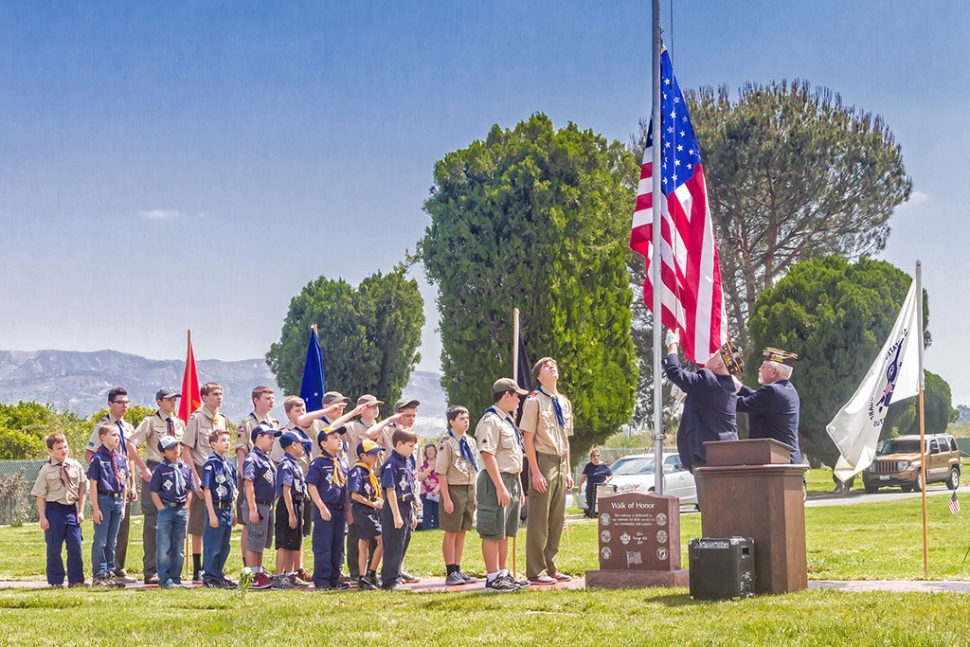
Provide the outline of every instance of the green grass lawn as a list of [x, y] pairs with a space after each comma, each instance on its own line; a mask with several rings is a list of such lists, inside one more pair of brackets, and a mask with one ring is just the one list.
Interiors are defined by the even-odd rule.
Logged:
[[[528, 591], [506, 596], [483, 593], [411, 594], [351, 593], [186, 591], [0, 590], [0, 643], [12, 645], [236, 645], [267, 645], [288, 636], [301, 643], [366, 642], [381, 644], [443, 645], [505, 642], [509, 644], [630, 645], [791, 644], [942, 645], [967, 644], [970, 633], [970, 594], [806, 592], [731, 602], [694, 602], [686, 590], [570, 591]], [[806, 509], [809, 579], [920, 579], [923, 573], [919, 498], [909, 500]], [[930, 579], [970, 580], [962, 559], [970, 541], [965, 514], [951, 516], [943, 496], [929, 498]], [[43, 580], [44, 542], [38, 525], [0, 529], [0, 579]], [[578, 575], [596, 566], [596, 521], [571, 522], [562, 542], [561, 570]], [[422, 577], [444, 577], [440, 551], [441, 531], [415, 533], [405, 567]], [[687, 539], [700, 536], [700, 514], [685, 513], [681, 515], [683, 563], [687, 566]], [[475, 533], [469, 533], [463, 565], [466, 571], [482, 573], [480, 544]], [[140, 518], [134, 517], [128, 571], [139, 575], [141, 563]], [[228, 570], [234, 574], [241, 568], [236, 535]], [[523, 568], [525, 532], [520, 533], [518, 564]], [[90, 551], [91, 527], [85, 523], [85, 551]], [[90, 577], [90, 553], [85, 553], [86, 574]]]

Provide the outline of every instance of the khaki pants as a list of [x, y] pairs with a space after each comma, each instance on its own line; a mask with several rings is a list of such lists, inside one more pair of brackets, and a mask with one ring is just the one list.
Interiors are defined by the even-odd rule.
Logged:
[[566, 488], [566, 480], [569, 468], [564, 457], [549, 454], [537, 453], [538, 469], [547, 481], [546, 491], [542, 493], [536, 491], [530, 482], [527, 528], [527, 577], [531, 578], [538, 577], [544, 572], [550, 575], [557, 572], [555, 560], [558, 554], [565, 516]]

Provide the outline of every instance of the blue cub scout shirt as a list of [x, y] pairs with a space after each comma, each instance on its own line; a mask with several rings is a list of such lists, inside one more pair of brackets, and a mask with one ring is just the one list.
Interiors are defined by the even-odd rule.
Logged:
[[393, 450], [390, 456], [385, 462], [381, 471], [381, 486], [386, 489], [393, 488], [398, 501], [403, 502], [410, 502], [414, 500], [414, 475], [410, 461]]
[[255, 500], [259, 503], [270, 503], [274, 501], [276, 490], [276, 469], [268, 456], [261, 450], [254, 447], [245, 460], [243, 467], [243, 480], [249, 480], [254, 484]]
[[277, 498], [282, 497], [283, 493], [283, 486], [291, 486], [291, 495], [294, 500], [302, 500], [306, 492], [305, 480], [301, 469], [292, 456], [285, 453], [278, 466], [277, 480], [275, 493]]
[[309, 467], [306, 482], [316, 487], [321, 498], [327, 505], [345, 505], [345, 493], [348, 489], [348, 480], [346, 463], [342, 459], [333, 457], [324, 451], [320, 456], [312, 461]]
[[195, 484], [190, 467], [180, 460], [175, 465], [166, 458], [153, 472], [148, 491], [157, 493], [162, 502], [166, 505], [173, 504], [185, 504], [188, 491], [195, 489]]
[[213, 503], [230, 503], [234, 501], [237, 495], [237, 484], [238, 480], [236, 467], [233, 463], [213, 453], [204, 465], [201, 480], [201, 487], [211, 491]]
[[112, 468], [112, 459], [111, 454], [103, 444], [92, 457], [86, 478], [97, 481], [97, 489], [99, 494], [119, 494], [124, 491], [125, 486], [129, 473], [125, 457], [119, 450], [115, 450], [114, 462], [120, 479], [116, 475], [115, 469]]

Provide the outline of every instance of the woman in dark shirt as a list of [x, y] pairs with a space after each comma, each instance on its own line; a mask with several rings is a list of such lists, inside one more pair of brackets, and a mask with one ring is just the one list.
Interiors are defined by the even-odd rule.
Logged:
[[612, 477], [612, 472], [609, 466], [601, 461], [601, 451], [595, 448], [590, 451], [590, 461], [585, 466], [578, 485], [577, 490], [583, 486], [584, 480], [586, 484], [586, 501], [587, 507], [585, 513], [588, 518], [596, 518], [596, 510], [595, 503], [597, 486], [608, 482]]

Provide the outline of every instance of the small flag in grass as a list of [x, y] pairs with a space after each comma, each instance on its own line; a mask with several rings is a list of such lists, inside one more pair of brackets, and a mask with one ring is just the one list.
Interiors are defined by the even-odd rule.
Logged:
[[960, 505], [958, 501], [956, 491], [954, 491], [951, 497], [948, 502], [948, 506], [952, 514], [957, 514], [960, 510]]

